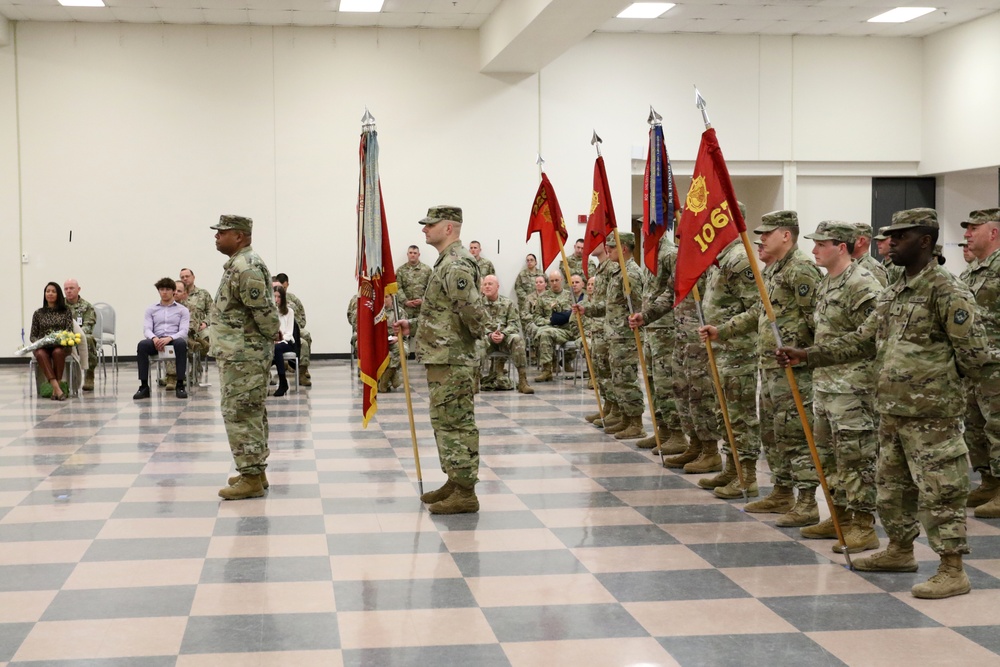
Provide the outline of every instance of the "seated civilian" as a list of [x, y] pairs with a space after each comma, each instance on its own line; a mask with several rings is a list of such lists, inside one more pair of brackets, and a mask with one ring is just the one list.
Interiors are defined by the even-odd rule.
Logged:
[[[50, 282], [44, 287], [43, 306], [34, 312], [30, 332], [30, 340], [33, 342], [51, 333], [62, 331], [73, 331], [73, 321], [72, 312], [66, 304], [62, 290], [56, 282]], [[52, 400], [64, 401], [67, 397], [60, 387], [60, 381], [63, 376], [68, 348], [58, 345], [50, 345], [33, 350], [33, 354], [39, 367], [52, 388]]]
[[188, 398], [185, 386], [185, 376], [187, 360], [187, 337], [190, 325], [190, 315], [188, 309], [175, 300], [175, 281], [170, 278], [162, 278], [154, 284], [160, 295], [160, 301], [146, 309], [144, 319], [144, 339], [137, 344], [138, 373], [141, 386], [132, 398], [137, 399], [145, 399], [150, 397], [149, 377], [149, 357], [162, 352], [168, 344], [174, 348], [177, 376], [175, 393], [177, 398]]

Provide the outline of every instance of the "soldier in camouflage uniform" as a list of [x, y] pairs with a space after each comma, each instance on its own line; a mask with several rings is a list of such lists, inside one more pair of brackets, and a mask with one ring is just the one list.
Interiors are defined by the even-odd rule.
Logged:
[[[416, 339], [419, 358], [426, 365], [431, 419], [442, 469], [448, 476], [447, 482], [439, 489], [425, 493], [420, 497], [432, 514], [449, 514], [477, 512], [480, 505], [474, 488], [478, 481], [479, 457], [479, 432], [475, 421], [473, 388], [479, 365], [475, 345], [486, 333], [487, 316], [480, 292], [480, 276], [476, 262], [461, 244], [462, 210], [453, 206], [437, 206], [429, 209], [426, 217], [420, 221], [428, 244], [440, 251], [418, 317], [420, 324]], [[394, 325], [396, 332], [408, 333], [411, 321], [401, 320]]]
[[[664, 454], [680, 454], [687, 448], [687, 442], [682, 431], [678, 408], [675, 398], [672, 370], [672, 352], [676, 343], [676, 328], [673, 309], [677, 249], [669, 234], [664, 234], [659, 243], [656, 276], [643, 267], [645, 274], [645, 286], [642, 311], [629, 316], [629, 322], [631, 327], [645, 327], [645, 337], [648, 348], [647, 362], [653, 396], [656, 426]], [[652, 435], [635, 443], [641, 448], [656, 448], [656, 436]]]
[[[567, 261], [570, 271], [568, 277], [565, 272], [565, 267], [561, 267], [566, 282], [569, 283], [572, 275], [579, 275], [584, 278], [583, 264], [584, 266], [584, 259], [582, 254], [584, 243], [584, 239], [577, 239], [574, 245], [574, 249], [573, 253], [567, 256]], [[594, 268], [589, 262], [588, 256], [588, 276]]]
[[[613, 391], [610, 386], [611, 378], [608, 341], [605, 330], [605, 318], [594, 316], [594, 312], [604, 312], [607, 293], [607, 284], [613, 264], [608, 257], [606, 246], [602, 243], [592, 252], [598, 264], [592, 278], [594, 282], [593, 294], [584, 302], [584, 313], [588, 315], [582, 318], [586, 330], [591, 329], [591, 355], [594, 373], [600, 395], [604, 401], [603, 412], [605, 421], [621, 421], [621, 412], [612, 397]], [[603, 429], [604, 424], [599, 411], [585, 416], [585, 420]]]
[[495, 267], [491, 261], [481, 256], [481, 244], [477, 241], [471, 241], [469, 244], [469, 251], [477, 265], [481, 276], [496, 274]]
[[[405, 301], [400, 298], [398, 300], [402, 307], [402, 315], [408, 319], [418, 315], [427, 284], [431, 275], [431, 267], [420, 261], [420, 250], [416, 245], [410, 245], [407, 251], [407, 261], [395, 269], [397, 285], [408, 297]], [[416, 334], [415, 329], [411, 336]]]
[[515, 280], [514, 289], [517, 301], [516, 305], [521, 312], [529, 297], [535, 292], [535, 278], [541, 276], [544, 280], [544, 274], [541, 270], [537, 268], [537, 257], [533, 254], [526, 255], [526, 263], [525, 268], [520, 271]]
[[[604, 301], [588, 306], [573, 304], [573, 310], [583, 315], [593, 317], [603, 317], [605, 325], [604, 332], [607, 342], [611, 379], [607, 386], [608, 398], [612, 403], [611, 415], [607, 413], [603, 424], [605, 432], [614, 435], [618, 440], [646, 438], [642, 420], [644, 409], [643, 393], [638, 384], [638, 351], [633, 334], [629, 327], [629, 317], [632, 313], [625, 292], [625, 284], [619, 259], [624, 259], [628, 278], [637, 306], [640, 302], [642, 291], [642, 279], [640, 269], [631, 257], [635, 247], [634, 235], [630, 233], [619, 233], [620, 248], [614, 236], [608, 236], [606, 243], [609, 252], [608, 263], [609, 267]], [[616, 413], [621, 417], [617, 421], [609, 419]]]
[[238, 474], [229, 479], [229, 485], [218, 492], [223, 499], [233, 500], [263, 496], [268, 484], [265, 471], [269, 454], [266, 403], [269, 370], [273, 357], [274, 340], [279, 331], [279, 319], [270, 284], [270, 274], [262, 259], [252, 249], [252, 219], [243, 216], [223, 215], [214, 229], [217, 249], [230, 258], [223, 266], [224, 272], [216, 296], [212, 313], [211, 354], [218, 362], [221, 385], [221, 409]]
[[859, 264], [873, 275], [883, 288], [888, 282], [888, 272], [885, 266], [871, 255], [870, 249], [873, 231], [872, 226], [864, 223], [854, 223], [852, 226], [854, 230], [854, 250], [852, 254], [852, 260]]
[[[738, 336], [714, 347], [714, 352], [743, 473], [748, 497], [755, 497], [760, 494], [756, 476], [756, 465], [761, 453], [760, 424], [757, 413], [757, 382], [758, 368], [756, 346], [753, 336]], [[748, 255], [741, 239], [736, 239], [724, 248], [717, 258], [718, 266], [709, 269], [703, 301], [703, 309], [706, 323], [724, 323], [760, 304], [760, 296]], [[728, 499], [741, 497], [743, 491], [729, 451], [727, 466], [717, 477], [699, 480], [699, 487], [710, 489], [718, 497]]]
[[[969, 252], [975, 260], [962, 272], [962, 282], [969, 287], [975, 299], [977, 319], [982, 322], [992, 351], [1000, 355], [1000, 208], [971, 211], [969, 220], [961, 223]], [[1000, 421], [990, 415], [990, 400], [983, 394], [984, 385], [970, 381], [965, 422], [965, 436], [973, 469], [981, 474], [981, 485], [969, 495], [967, 506], [975, 508], [975, 516], [981, 518], [1000, 518], [1000, 429]]]
[[969, 552], [966, 534], [965, 504], [969, 490], [967, 448], [962, 435], [962, 418], [966, 404], [962, 375], [984, 384], [985, 395], [1000, 396], [1000, 362], [992, 352], [972, 294], [958, 279], [932, 259], [932, 251], [940, 230], [934, 209], [920, 208], [897, 212], [884, 232], [890, 239], [889, 257], [906, 271], [904, 278], [880, 292], [875, 311], [857, 331], [804, 350], [787, 348], [779, 350], [781, 361], [821, 367], [874, 357], [877, 382], [876, 407], [880, 415], [877, 479], [877, 509], [890, 540], [887, 550], [853, 561], [854, 568], [863, 571], [917, 572], [918, 566], [913, 554], [913, 543], [923, 525], [930, 546], [942, 557], [937, 575], [911, 589], [918, 598], [944, 598], [969, 592], [971, 586], [962, 565], [962, 554]]
[[882, 232], [874, 237], [878, 253], [881, 258], [881, 263], [886, 270], [887, 282], [887, 286], [896, 282], [903, 276], [903, 268], [894, 264], [887, 255], [889, 247], [889, 237]]
[[63, 286], [66, 306], [70, 309], [73, 320], [79, 325], [87, 341], [87, 357], [88, 365], [82, 387], [83, 391], [92, 391], [94, 387], [94, 374], [97, 363], [97, 346], [93, 334], [93, 330], [96, 323], [96, 312], [89, 302], [79, 296], [80, 288], [78, 281], [72, 278], [65, 281]]
[[299, 385], [308, 387], [312, 387], [311, 376], [309, 369], [312, 338], [310, 332], [306, 329], [307, 323], [305, 309], [300, 299], [287, 290], [289, 282], [287, 274], [281, 272], [272, 278], [272, 282], [278, 282], [286, 291], [286, 299], [288, 304], [294, 308], [294, 319], [299, 328], [300, 336], [299, 340], [300, 346], [299, 361], [300, 372]]
[[534, 277], [534, 286], [532, 291], [523, 301], [519, 301], [518, 306], [519, 315], [522, 327], [522, 331], [528, 344], [537, 344], [536, 338], [537, 334], [537, 328], [534, 322], [538, 310], [540, 306], [539, 301], [542, 296], [548, 293], [547, 284], [547, 279], [541, 274]]
[[[877, 454], [876, 417], [874, 406], [875, 379], [870, 359], [819, 369], [813, 373], [814, 440], [829, 486], [834, 505], [831, 509], [838, 517], [849, 553], [879, 548], [879, 540], [874, 528], [876, 458]], [[882, 285], [852, 254], [856, 227], [844, 222], [822, 221], [814, 234], [804, 237], [815, 242], [813, 253], [818, 265], [828, 270], [817, 289], [815, 315], [815, 344], [820, 345], [841, 335], [855, 331], [872, 313]], [[801, 528], [802, 536], [815, 539], [833, 539], [837, 537], [832, 517], [817, 525]], [[840, 545], [835, 545], [833, 550], [839, 554]]]
[[[195, 307], [190, 302], [184, 281], [178, 280], [175, 283], [175, 301], [189, 309], [188, 351], [192, 353], [208, 354], [208, 341], [207, 336], [200, 339], [197, 335], [205, 323], [206, 313]], [[160, 384], [173, 391], [176, 387], [176, 363], [169, 360], [166, 364], [166, 380], [161, 379]], [[200, 368], [198, 363], [188, 367], [188, 373], [192, 379], [192, 383], [198, 383]]]
[[[815, 493], [819, 482], [785, 371], [778, 364], [773, 352], [776, 347], [775, 335], [762, 303], [717, 327], [707, 326], [703, 330], [710, 338], [725, 341], [757, 332], [758, 363], [761, 374], [761, 401], [760, 412], [761, 440], [774, 482], [774, 488], [768, 496], [745, 506], [746, 512], [779, 513], [777, 525], [787, 527], [812, 525], [819, 522]], [[761, 252], [765, 262], [771, 262], [764, 271], [765, 283], [783, 342], [791, 346], [806, 346], [813, 342], [815, 292], [821, 277], [819, 269], [796, 246], [799, 228], [796, 211], [785, 210], [768, 213], [762, 217], [762, 224], [754, 231], [761, 236]], [[807, 414], [811, 414], [812, 388], [811, 369], [797, 368], [795, 377]], [[794, 500], [792, 487], [798, 488], [798, 499]]]
[[[499, 295], [499, 282], [494, 275], [486, 275], [482, 282], [483, 304], [489, 318], [489, 329], [484, 336], [487, 352], [497, 350], [510, 354], [518, 375], [517, 389], [520, 393], [533, 394], [535, 390], [528, 385], [527, 378], [525, 342], [521, 334], [520, 323], [516, 308], [511, 300]], [[507, 390], [511, 389], [504, 367], [504, 360], [497, 360], [482, 383], [482, 390]]]
[[554, 270], [549, 273], [549, 291], [540, 296], [533, 310], [534, 318], [533, 322], [537, 331], [536, 342], [542, 373], [536, 378], [536, 382], [547, 382], [554, 380], [555, 366], [555, 348], [575, 338], [578, 332], [576, 323], [571, 321], [570, 313], [573, 302], [572, 292], [564, 288], [561, 271]]

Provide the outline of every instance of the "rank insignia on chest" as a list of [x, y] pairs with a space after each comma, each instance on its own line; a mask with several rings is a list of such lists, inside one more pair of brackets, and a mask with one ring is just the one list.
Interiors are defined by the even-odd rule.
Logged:
[[954, 320], [955, 324], [959, 325], [963, 325], [969, 318], [969, 312], [963, 309], [956, 309], [954, 316]]

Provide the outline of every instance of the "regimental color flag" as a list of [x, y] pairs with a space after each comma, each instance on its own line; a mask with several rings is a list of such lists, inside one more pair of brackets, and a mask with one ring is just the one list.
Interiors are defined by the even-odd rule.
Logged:
[[598, 156], [595, 162], [591, 209], [584, 235], [583, 262], [583, 268], [586, 279], [588, 273], [589, 257], [594, 250], [604, 243], [608, 235], [613, 234], [617, 224], [603, 156]]
[[543, 269], [549, 267], [559, 254], [568, 237], [563, 216], [554, 189], [544, 171], [541, 175], [541, 182], [534, 198], [529, 219], [526, 241], [528, 241], [535, 232], [539, 233], [541, 242], [542, 264]]
[[675, 307], [689, 293], [700, 277], [716, 261], [719, 254], [728, 244], [746, 230], [722, 152], [719, 146], [714, 128], [710, 128], [703, 133], [692, 181], [679, 226], [680, 235], [675, 283]]
[[358, 216], [358, 249], [356, 269], [358, 281], [357, 354], [363, 390], [363, 424], [365, 428], [377, 411], [378, 380], [389, 365], [389, 333], [386, 297], [395, 294], [397, 289], [378, 170], [378, 150], [377, 131], [366, 128], [361, 137], [360, 152], [361, 170], [357, 210]]
[[662, 126], [657, 124], [650, 128], [647, 161], [644, 176], [643, 203], [643, 253], [646, 267], [655, 275], [658, 269], [658, 251], [660, 240], [674, 225], [679, 199], [671, 167], [665, 145]]

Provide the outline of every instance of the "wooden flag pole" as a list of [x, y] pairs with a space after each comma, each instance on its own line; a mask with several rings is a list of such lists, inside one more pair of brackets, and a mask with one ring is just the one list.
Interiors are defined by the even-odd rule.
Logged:
[[[587, 339], [582, 322], [582, 318], [579, 312], [575, 313], [584, 352], [598, 407], [598, 411], [601, 416], [602, 423], [605, 416], [603, 410], [601, 397], [599, 392], [597, 379], [595, 373]], [[564, 247], [560, 248], [564, 272], [570, 277], [570, 269]]]
[[[414, 414], [412, 404], [411, 389], [408, 372], [407, 353], [404, 342], [405, 337], [401, 331], [397, 338], [404, 386], [413, 450], [415, 461], [417, 479], [421, 486], [422, 492], [422, 474], [419, 456], [417, 436], [416, 437]], [[393, 296], [393, 304], [397, 320], [399, 320], [399, 306], [394, 294]]]

